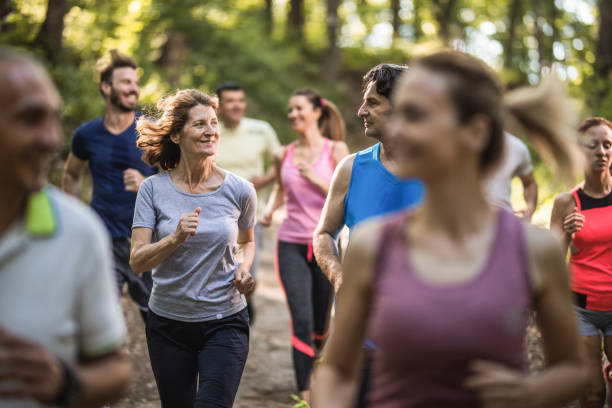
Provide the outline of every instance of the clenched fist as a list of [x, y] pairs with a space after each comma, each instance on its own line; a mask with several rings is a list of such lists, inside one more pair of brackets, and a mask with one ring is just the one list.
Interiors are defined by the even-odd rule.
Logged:
[[179, 222], [174, 233], [176, 238], [177, 242], [181, 243], [186, 241], [189, 236], [197, 234], [196, 233], [199, 222], [199, 216], [201, 212], [201, 207], [197, 207], [193, 212], [187, 213], [183, 213], [180, 218]]

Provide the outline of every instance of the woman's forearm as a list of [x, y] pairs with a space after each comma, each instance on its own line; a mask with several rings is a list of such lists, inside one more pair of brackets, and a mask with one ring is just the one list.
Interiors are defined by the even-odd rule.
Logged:
[[565, 362], [551, 366], [542, 372], [526, 378], [526, 385], [529, 390], [528, 397], [525, 402], [525, 407], [553, 407], [562, 406], [569, 402], [582, 393], [587, 383], [587, 374], [585, 369], [581, 363], [577, 362]]
[[254, 260], [255, 252], [255, 244], [252, 240], [244, 243], [238, 243], [239, 247], [239, 252], [242, 253], [242, 262], [239, 266], [244, 268], [248, 271], [250, 271], [252, 265]]
[[321, 192], [326, 196], [327, 196], [330, 187], [330, 183], [321, 178], [317, 176], [313, 176], [313, 177], [309, 179], [310, 182], [320, 189]]
[[173, 233], [154, 243], [145, 244], [134, 248], [134, 241], [130, 255], [130, 266], [137, 275], [158, 266], [162, 262], [183, 242]]

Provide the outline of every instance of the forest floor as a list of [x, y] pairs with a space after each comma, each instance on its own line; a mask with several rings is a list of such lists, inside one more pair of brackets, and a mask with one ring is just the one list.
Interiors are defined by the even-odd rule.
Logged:
[[[262, 253], [255, 297], [256, 319], [251, 331], [250, 351], [234, 406], [238, 408], [285, 408], [294, 405], [290, 395], [295, 393], [295, 381], [292, 367], [289, 317], [282, 290], [279, 286], [274, 268], [275, 229], [266, 230], [265, 243]], [[159, 399], [149, 360], [143, 323], [137, 309], [132, 301], [124, 295], [122, 302], [129, 330], [128, 344], [134, 366], [134, 377], [126, 397], [112, 408], [152, 408], [160, 406]], [[527, 331], [526, 346], [530, 370], [539, 370], [543, 365], [543, 357], [539, 333], [532, 323]], [[565, 408], [578, 408], [578, 403], [569, 405]]]

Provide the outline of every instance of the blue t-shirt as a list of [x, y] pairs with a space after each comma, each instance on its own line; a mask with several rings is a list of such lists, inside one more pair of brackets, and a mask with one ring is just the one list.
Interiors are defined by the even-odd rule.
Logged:
[[93, 181], [93, 193], [91, 206], [102, 218], [112, 238], [121, 238], [130, 237], [136, 196], [135, 192], [126, 191], [123, 179], [123, 171], [129, 168], [136, 169], [146, 177], [155, 173], [156, 169], [147, 165], [141, 160], [142, 152], [136, 145], [137, 134], [136, 127], [136, 121], [122, 133], [117, 135], [113, 134], [107, 130], [103, 123], [103, 116], [82, 125], [76, 130], [72, 138], [72, 153], [79, 159], [89, 161], [90, 169]]
[[388, 171], [379, 160], [380, 142], [373, 146], [359, 152], [355, 156], [351, 176], [350, 185], [345, 200], [344, 207], [345, 223], [350, 229], [358, 223], [371, 217], [385, 214], [401, 210], [417, 204], [421, 201], [424, 195], [424, 186], [420, 181], [412, 179], [408, 180], [401, 180]]

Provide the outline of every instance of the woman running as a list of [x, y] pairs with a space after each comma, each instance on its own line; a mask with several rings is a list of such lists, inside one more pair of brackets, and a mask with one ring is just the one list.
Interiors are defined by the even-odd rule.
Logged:
[[[578, 336], [562, 257], [556, 240], [546, 231], [527, 225], [506, 210], [490, 208], [480, 187], [483, 175], [497, 163], [503, 150], [502, 112], [506, 110], [529, 130], [538, 129], [539, 142], [550, 148], [565, 168], [573, 163], [570, 149], [564, 140], [568, 134], [554, 130], [563, 119], [565, 100], [556, 87], [517, 91], [504, 97], [497, 77], [478, 59], [459, 52], [443, 52], [419, 59], [400, 81], [394, 100], [389, 131], [400, 147], [402, 175], [422, 179], [427, 194], [421, 209], [367, 222], [353, 233], [345, 262], [345, 279], [341, 289], [333, 335], [326, 349], [325, 361], [314, 374], [313, 401], [317, 408], [351, 406], [363, 339], [367, 331], [377, 345], [370, 398], [370, 407], [518, 407], [559, 406], [580, 394], [585, 379], [580, 359]], [[526, 376], [523, 345], [528, 313], [531, 307], [536, 309], [547, 357], [547, 367], [538, 375]]]
[[579, 127], [579, 142], [585, 158], [584, 181], [581, 186], [556, 197], [551, 216], [551, 229], [561, 236], [564, 255], [571, 247], [570, 264], [575, 306], [583, 341], [587, 355], [586, 362], [589, 378], [587, 390], [581, 398], [581, 407], [592, 408], [600, 408], [605, 405], [606, 389], [601, 367], [602, 333], [604, 340], [603, 345], [607, 358], [612, 361], [612, 179], [610, 172], [612, 153], [612, 123], [603, 118], [592, 117], [584, 120]]
[[314, 361], [328, 334], [329, 316], [334, 292], [332, 286], [317, 264], [312, 252], [312, 238], [324, 204], [334, 170], [342, 158], [348, 154], [348, 148], [344, 141], [345, 131], [344, 121], [335, 105], [308, 88], [293, 93], [289, 101], [288, 118], [299, 139], [279, 151], [275, 156], [277, 182], [264, 216], [263, 225], [269, 225], [275, 211], [285, 202], [287, 215], [278, 232], [277, 271], [287, 299], [292, 323], [293, 358], [298, 391], [301, 399], [309, 401], [309, 380]]
[[[183, 90], [157, 103], [162, 115], [158, 120], [142, 116], [136, 125], [140, 135], [137, 144], [144, 150], [143, 159], [151, 165], [158, 165], [166, 171], [148, 178], [139, 187], [133, 225], [130, 265], [136, 274], [153, 268], [153, 289], [149, 304], [150, 311], [146, 327], [149, 354], [159, 393], [162, 407], [175, 408], [212, 407], [232, 407], [249, 350], [249, 325], [244, 294], [253, 289], [255, 283], [249, 273], [254, 254], [254, 229], [256, 206], [256, 195], [253, 186], [245, 180], [215, 165], [214, 158], [220, 136], [216, 113], [218, 101], [196, 90]], [[235, 257], [238, 250], [242, 252], [242, 263]]]

